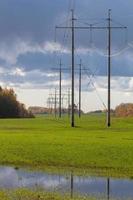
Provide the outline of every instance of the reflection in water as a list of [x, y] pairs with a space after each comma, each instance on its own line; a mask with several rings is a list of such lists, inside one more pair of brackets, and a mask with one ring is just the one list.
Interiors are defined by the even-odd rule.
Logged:
[[111, 179], [107, 178], [107, 200], [111, 199], [110, 198], [110, 180]]
[[[72, 172], [71, 174], [71, 198], [73, 198], [74, 190], [74, 177]], [[110, 178], [107, 178], [107, 200], [110, 200]], [[99, 196], [100, 196], [100, 195], [99, 194]]]
[[73, 173], [71, 173], [71, 198], [73, 198], [73, 194], [74, 190], [73, 185], [74, 187], [74, 180]]
[[0, 188], [19, 188], [23, 187], [30, 188], [34, 188], [38, 187], [49, 191], [54, 191], [59, 192], [62, 194], [66, 193], [70, 193], [70, 197], [73, 198], [75, 194], [76, 195], [96, 197], [97, 198], [110, 200], [111, 198], [122, 199], [122, 200], [133, 199], [133, 180], [123, 179], [102, 178], [100, 177], [76, 176], [73, 172], [69, 174], [65, 175], [57, 174], [52, 174], [40, 172], [34, 172], [23, 170], [15, 170], [14, 168], [8, 167], [0, 167]]

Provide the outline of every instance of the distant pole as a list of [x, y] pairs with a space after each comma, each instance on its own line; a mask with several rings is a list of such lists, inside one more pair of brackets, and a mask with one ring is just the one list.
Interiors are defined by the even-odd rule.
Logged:
[[51, 95], [50, 96], [50, 114], [52, 114], [53, 108], [53, 99]]
[[62, 63], [60, 58], [60, 74], [59, 87], [59, 118], [61, 118], [62, 112], [61, 114], [62, 110], [62, 98], [61, 100], [62, 93], [61, 95], [62, 91]]
[[75, 43], [74, 45], [75, 40], [74, 27], [74, 22], [75, 20], [74, 15], [74, 11], [72, 8], [72, 92], [71, 90], [72, 94], [72, 100], [71, 98], [72, 102], [71, 104], [72, 108], [72, 114], [71, 118], [72, 116], [71, 123], [71, 127], [75, 127], [75, 123], [74, 114], [75, 110], [74, 112], [74, 70], [75, 60], [74, 56], [75, 50]]
[[57, 98], [56, 87], [55, 90], [55, 118], [56, 116], [57, 112], [56, 114], [57, 108]]
[[82, 64], [82, 60], [80, 58], [79, 71], [79, 118], [81, 118], [81, 70]]
[[54, 106], [53, 108], [54, 104], [54, 98], [51, 98], [51, 115], [55, 114], [54, 113]]
[[110, 85], [111, 87], [111, 9], [109, 9], [108, 14], [108, 105], [107, 120], [107, 126], [110, 127], [111, 125], [111, 121], [110, 117], [111, 119], [110, 112], [111, 107], [110, 109], [111, 101], [111, 93], [110, 89], [111, 91]]
[[62, 108], [64, 111], [63, 107], [64, 109], [64, 97], [62, 97]]
[[50, 115], [51, 112], [51, 100], [49, 96], [48, 101], [48, 111]]
[[52, 97], [50, 100], [50, 114], [52, 114]]
[[70, 117], [70, 87], [68, 90], [68, 117]]

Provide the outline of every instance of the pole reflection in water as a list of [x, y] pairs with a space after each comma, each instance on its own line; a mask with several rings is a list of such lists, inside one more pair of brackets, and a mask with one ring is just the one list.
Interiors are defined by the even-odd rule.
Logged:
[[107, 200], [111, 199], [110, 198], [110, 179], [108, 177], [107, 182]]
[[71, 174], [71, 198], [73, 198], [74, 186], [74, 180], [73, 171]]
[[[78, 192], [78, 190], [82, 189], [77, 186], [77, 180], [75, 176], [75, 181], [76, 181], [74, 184], [74, 176], [73, 171], [70, 175], [70, 197], [73, 198], [74, 196], [74, 188], [75, 188], [75, 192]], [[105, 194], [104, 197], [107, 197], [107, 200], [110, 200], [110, 178], [108, 178], [104, 180], [106, 183], [106, 188], [103, 183], [103, 193]], [[88, 187], [89, 187], [88, 189], [88, 193], [86, 191], [86, 195], [90, 193], [91, 196], [91, 193], [90, 191], [92, 186], [91, 186], [90, 182], [88, 182], [88, 186], [87, 185], [87, 183], [86, 184], [85, 188], [86, 186]], [[98, 192], [96, 192], [94, 187], [93, 190], [94, 192], [95, 190], [94, 194], [92, 191], [92, 195], [94, 195], [95, 192], [95, 194]], [[81, 179], [82, 184], [83, 183], [83, 179]], [[74, 186], [75, 183], [75, 187]], [[100, 185], [99, 186], [100, 188]], [[107, 192], [104, 192], [105, 191]]]

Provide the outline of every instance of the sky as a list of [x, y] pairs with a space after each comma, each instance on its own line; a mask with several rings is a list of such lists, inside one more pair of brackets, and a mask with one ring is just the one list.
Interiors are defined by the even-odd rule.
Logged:
[[[112, 19], [111, 26], [126, 26], [127, 29], [112, 30], [111, 45], [112, 52], [111, 61], [111, 107], [115, 108], [118, 104], [126, 102], [133, 102], [133, 27], [132, 23], [133, 19], [133, 15], [132, 11], [133, 5], [133, 0], [118, 0], [114, 1], [108, 0], [53, 0], [0, 0], [0, 85], [4, 87], [10, 87], [14, 88], [19, 100], [27, 106], [47, 106], [47, 99], [49, 94], [53, 93], [56, 87], [58, 90], [59, 78], [58, 68], [60, 59], [62, 59], [62, 67], [69, 70], [63, 70], [63, 82], [62, 91], [66, 94], [71, 85], [71, 78], [70, 74], [71, 68], [71, 34], [70, 29], [58, 29], [56, 32], [56, 43], [55, 40], [55, 26], [69, 26], [71, 22], [71, 8], [75, 8], [76, 25], [83, 26], [87, 26], [90, 24], [96, 24], [96, 26], [107, 26], [108, 9], [112, 9], [111, 14]], [[82, 108], [85, 112], [100, 109], [104, 109], [107, 104], [107, 35], [107, 30], [75, 30], [75, 104], [78, 104], [78, 71], [80, 59], [82, 59]], [[67, 105], [65, 101], [64, 106]]]

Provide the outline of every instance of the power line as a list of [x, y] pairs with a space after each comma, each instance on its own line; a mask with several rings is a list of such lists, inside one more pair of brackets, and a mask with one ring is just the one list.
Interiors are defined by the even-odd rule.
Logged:
[[[105, 110], [107, 111], [107, 108], [102, 98], [101, 97], [101, 96], [98, 91], [96, 87], [92, 78], [92, 75], [94, 78], [94, 75], [89, 68], [87, 70], [84, 66], [83, 70], [84, 68], [85, 73], [88, 77], [90, 81], [90, 83], [95, 90], [95, 91], [97, 95], [97, 96], [101, 102]], [[89, 70], [90, 74], [88, 72]]]
[[55, 87], [55, 117], [56, 119], [57, 111], [57, 89]]
[[[60, 103], [60, 97], [58, 97], [59, 95], [59, 93], [57, 93], [57, 89], [55, 87], [55, 92], [54, 93], [50, 93], [48, 99], [47, 98], [47, 103], [50, 113], [52, 114], [54, 110], [55, 119], [57, 116], [59, 106], [58, 108], [58, 106]], [[67, 99], [68, 95], [69, 94], [61, 94], [61, 103], [62, 105], [61, 106], [63, 110], [63, 101], [66, 100], [67, 102], [68, 98]]]
[[75, 126], [74, 113], [74, 76], [75, 58], [75, 30], [93, 30], [91, 29], [98, 30], [108, 30], [108, 101], [107, 118], [107, 126], [110, 127], [111, 123], [111, 118], [110, 114], [111, 106], [110, 107], [111, 103], [111, 46], [112, 42], [111, 33], [112, 29], [126, 29], [127, 27], [119, 25], [120, 26], [111, 26], [111, 20], [112, 22], [111, 15], [111, 9], [108, 10], [108, 16], [107, 21], [108, 23], [106, 27], [105, 25], [101, 26], [92, 25], [86, 26], [75, 26], [75, 20], [77, 20], [74, 16], [74, 10], [72, 10], [72, 17], [71, 22], [72, 22], [71, 26], [58, 26], [55, 28], [70, 29], [71, 29], [72, 33], [72, 115], [71, 126], [73, 127]]
[[[58, 68], [51, 68], [54, 70], [58, 70], [59, 72], [59, 100], [60, 98], [59, 103], [60, 103], [59, 110], [59, 116], [61, 119], [61, 102], [60, 104], [61, 100], [61, 93], [62, 87], [61, 89], [62, 85], [62, 71], [69, 71], [69, 68], [62, 68], [62, 63], [60, 58], [60, 67]], [[79, 117], [81, 117], [81, 74], [83, 70], [82, 67], [82, 61], [80, 58], [80, 63], [78, 64], [79, 66], [79, 70], [78, 68], [73, 70], [77, 71], [79, 74], [79, 104], [78, 102], [79, 108]], [[70, 105], [70, 103], [67, 104]], [[68, 99], [70, 99], [69, 97]]]
[[[72, 77], [72, 96], [71, 101], [72, 101], [71, 105], [72, 103], [71, 108], [72, 106], [71, 110], [72, 108], [71, 125], [73, 127], [75, 126], [74, 113], [74, 69], [75, 61], [74, 57], [75, 49], [75, 40], [74, 42], [75, 38], [75, 30], [74, 32], [75, 28], [75, 21], [76, 19], [74, 17], [74, 10], [72, 9], [71, 13], [72, 11], [72, 17], [71, 21], [72, 25], [71, 23], [72, 38], [72, 75], [71, 73]], [[61, 28], [65, 29], [70, 27], [55, 27], [57, 28]]]
[[62, 61], [60, 58], [60, 61], [59, 66], [60, 64], [59, 68], [53, 68], [53, 70], [59, 70], [59, 118], [61, 118], [62, 114], [62, 71], [64, 70], [68, 70], [68, 68], [62, 68], [63, 64], [62, 65]]

